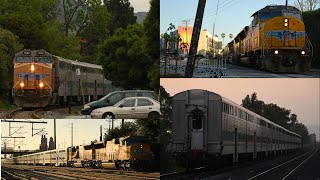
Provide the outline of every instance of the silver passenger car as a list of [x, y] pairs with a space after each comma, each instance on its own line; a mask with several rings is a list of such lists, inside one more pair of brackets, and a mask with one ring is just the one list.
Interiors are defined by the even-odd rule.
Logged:
[[204, 90], [196, 89], [180, 92], [172, 97], [172, 141], [168, 148], [174, 154], [180, 156], [188, 157], [188, 153], [194, 155], [196, 151], [197, 157], [206, 160], [210, 158], [224, 157], [228, 155], [233, 162], [237, 162], [240, 155], [248, 155], [255, 159], [258, 156], [268, 156], [266, 155], [287, 152], [302, 147], [301, 136], [288, 130], [253, 112], [215, 93]]

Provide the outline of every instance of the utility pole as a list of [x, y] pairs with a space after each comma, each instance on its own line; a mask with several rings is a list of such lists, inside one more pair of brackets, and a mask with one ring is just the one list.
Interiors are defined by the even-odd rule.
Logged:
[[102, 125], [100, 125], [100, 141], [102, 141]]
[[54, 149], [56, 149], [56, 119], [54, 119]]
[[71, 146], [73, 146], [73, 123], [71, 123]]
[[185, 28], [186, 27], [185, 31], [186, 33], [186, 43], [187, 43], [189, 48], [187, 48], [187, 53], [189, 53], [190, 45], [188, 41], [188, 22], [190, 22], [190, 20], [186, 19], [188, 20], [183, 20], [182, 22], [186, 24]]
[[199, 39], [202, 23], [203, 20], [203, 16], [205, 8], [206, 0], [199, 0], [196, 17], [194, 22], [194, 26], [192, 36], [190, 48], [188, 58], [187, 65], [185, 73], [185, 77], [188, 78], [192, 78], [193, 74], [195, 59], [195, 57], [197, 50]]

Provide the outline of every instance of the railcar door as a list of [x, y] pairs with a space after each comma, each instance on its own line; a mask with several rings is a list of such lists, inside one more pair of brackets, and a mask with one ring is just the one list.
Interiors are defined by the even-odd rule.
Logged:
[[203, 148], [203, 128], [204, 116], [198, 112], [197, 113], [193, 113], [193, 114], [189, 116], [190, 130], [191, 150], [202, 150]]

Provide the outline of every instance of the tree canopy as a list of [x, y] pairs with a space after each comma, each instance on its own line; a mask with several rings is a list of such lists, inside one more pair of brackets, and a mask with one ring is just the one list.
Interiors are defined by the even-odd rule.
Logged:
[[19, 43], [18, 37], [8, 30], [7, 30], [0, 28], [0, 55], [1, 53], [0, 60], [0, 81], [1, 79], [0, 88], [0, 96], [5, 96], [9, 97], [11, 96], [7, 93], [12, 91], [10, 91], [10, 90], [12, 86], [13, 76], [11, 72], [13, 72], [13, 63], [12, 63], [14, 56], [14, 54], [22, 49], [23, 49], [23, 45]]

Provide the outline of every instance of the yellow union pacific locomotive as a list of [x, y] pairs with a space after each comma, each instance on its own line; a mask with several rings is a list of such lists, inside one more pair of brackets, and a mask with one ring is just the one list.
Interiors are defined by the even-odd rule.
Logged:
[[75, 102], [96, 100], [103, 96], [114, 89], [110, 81], [109, 81], [104, 78], [102, 66], [93, 64], [65, 59], [51, 54], [43, 50], [24, 50], [15, 54], [14, 62], [14, 81], [13, 83], [12, 94], [15, 104], [21, 107], [42, 107], [54, 104], [62, 104], [69, 101]]
[[274, 5], [270, 5], [256, 12], [252, 15], [253, 19], [251, 24], [243, 29], [223, 50], [224, 56], [227, 59], [232, 63], [242, 64], [256, 67], [275, 72], [304, 72], [310, 69], [311, 62], [310, 58], [312, 55], [312, 46], [307, 36], [301, 13], [297, 8], [290, 6]]

